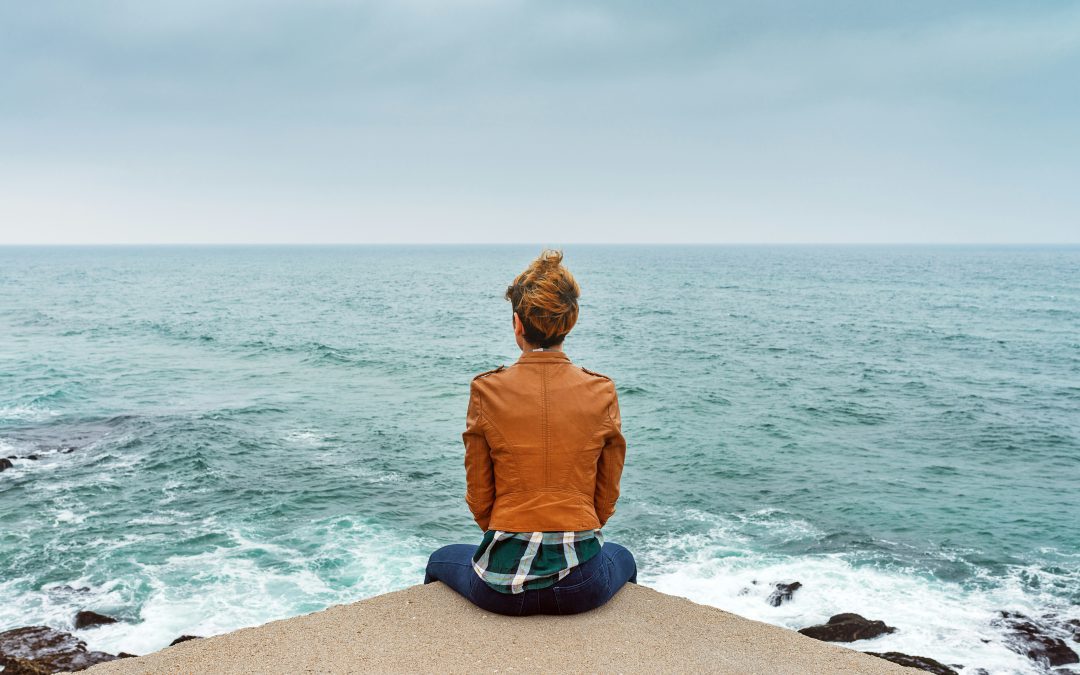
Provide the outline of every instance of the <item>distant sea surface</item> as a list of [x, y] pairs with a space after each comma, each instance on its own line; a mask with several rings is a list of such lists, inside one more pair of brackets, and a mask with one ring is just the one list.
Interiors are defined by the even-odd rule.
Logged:
[[[791, 629], [823, 622], [833, 613], [856, 612], [896, 627], [896, 633], [849, 645], [858, 649], [907, 652], [994, 673], [1039, 672], [1033, 662], [1009, 649], [998, 611], [1016, 611], [1057, 624], [1080, 617], [1080, 247], [569, 246], [565, 258], [583, 288], [580, 320], [564, 347], [571, 360], [615, 379], [628, 446], [621, 498], [604, 536], [635, 552], [641, 584]], [[77, 632], [93, 649], [146, 653], [183, 634], [208, 635], [312, 611], [420, 583], [428, 552], [450, 542], [479, 542], [481, 534], [465, 507], [462, 432], [471, 376], [517, 359], [505, 286], [541, 249], [533, 246], [371, 247], [0, 247], [0, 457], [16, 457], [0, 479], [0, 630], [39, 623], [70, 630], [75, 611], [92, 608], [123, 622]], [[774, 608], [766, 601], [776, 582], [802, 582], [792, 600]]]

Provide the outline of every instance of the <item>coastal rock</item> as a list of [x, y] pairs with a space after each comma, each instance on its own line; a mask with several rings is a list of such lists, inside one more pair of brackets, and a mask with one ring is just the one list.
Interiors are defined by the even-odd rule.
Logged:
[[183, 635], [171, 642], [169, 646], [172, 646], [187, 641], [201, 639], [201, 636]]
[[958, 671], [929, 657], [913, 656], [898, 652], [887, 652], [883, 653], [871, 652], [864, 652], [882, 658], [900, 665], [924, 670], [939, 675], [958, 675]]
[[121, 651], [117, 655], [117, 659], [132, 658], [137, 658], [139, 655]]
[[40, 458], [39, 455], [35, 454], [30, 454], [25, 457], [25, 459], [32, 460], [37, 460]]
[[790, 584], [780, 583], [775, 584], [775, 590], [768, 596], [767, 601], [772, 607], [779, 607], [783, 602], [792, 600], [794, 592], [802, 586], [801, 582], [796, 581]]
[[1045, 666], [1050, 667], [1080, 662], [1080, 656], [1068, 646], [1064, 640], [1051, 634], [1049, 629], [1027, 616], [1018, 612], [1000, 611], [1000, 619], [996, 619], [993, 624], [1008, 629], [1005, 644], [1009, 649]]
[[831, 617], [826, 624], [822, 624], [799, 629], [799, 633], [818, 640], [834, 642], [849, 642], [876, 637], [883, 634], [895, 632], [895, 628], [886, 625], [882, 620], [869, 620], [855, 613], [842, 613]]
[[71, 634], [44, 626], [31, 626], [9, 630], [0, 634], [0, 654], [8, 660], [17, 659], [31, 662], [34, 666], [45, 669], [45, 672], [74, 671], [82, 670], [98, 663], [115, 660], [116, 656], [102, 652], [88, 651], [85, 643]]
[[2, 458], [0, 461], [0, 472], [13, 467], [14, 466], [10, 459]]
[[75, 617], [74, 624], [76, 630], [92, 626], [117, 623], [117, 619], [91, 611], [84, 610], [77, 613]]
[[0, 654], [0, 664], [4, 669], [3, 671], [4, 675], [49, 675], [52, 671], [30, 660], [14, 657], [6, 657]]

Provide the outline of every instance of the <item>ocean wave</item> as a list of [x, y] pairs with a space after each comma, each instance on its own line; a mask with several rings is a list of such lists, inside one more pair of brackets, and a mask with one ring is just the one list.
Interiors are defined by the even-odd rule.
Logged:
[[[944, 663], [962, 664], [966, 673], [982, 668], [992, 673], [1042, 673], [1041, 667], [1007, 647], [1007, 629], [994, 623], [1002, 610], [1052, 617], [1057, 624], [1080, 617], [1080, 607], [1067, 589], [1080, 589], [1080, 567], [1049, 569], [1039, 565], [1010, 565], [1002, 575], [992, 575], [977, 566], [968, 567], [974, 576], [964, 583], [945, 580], [912, 567], [898, 567], [886, 557], [874, 557], [865, 544], [847, 553], [785, 555], [761, 551], [762, 539], [821, 537], [822, 531], [777, 509], [740, 515], [718, 516], [690, 508], [680, 517], [712, 525], [705, 531], [692, 534], [678, 533], [644, 538], [634, 552], [639, 562], [639, 581], [647, 586], [757, 620], [794, 629], [822, 623], [835, 614], [852, 611], [897, 627], [896, 633], [846, 645], [863, 651], [893, 651], [928, 656]], [[778, 583], [802, 583], [792, 599], [775, 608], [767, 601]]]

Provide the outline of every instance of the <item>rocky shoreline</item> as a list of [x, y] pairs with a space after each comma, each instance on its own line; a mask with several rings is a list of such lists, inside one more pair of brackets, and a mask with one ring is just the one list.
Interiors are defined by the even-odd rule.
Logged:
[[[71, 633], [45, 626], [28, 626], [0, 632], [0, 665], [5, 666], [4, 675], [39, 675], [46, 673], [83, 670], [96, 664], [137, 656], [126, 653], [112, 654], [89, 650], [86, 643]], [[1059, 668], [1080, 662], [1080, 656], [1070, 643], [1080, 643], [1080, 619], [1064, 620], [1050, 613], [1036, 618], [1004, 609], [991, 624], [1006, 631], [1005, 645], [1011, 650], [1028, 658], [1035, 670], [1063, 675], [1080, 675], [1080, 671]], [[869, 619], [854, 613], [842, 613], [830, 617], [823, 623], [798, 629], [798, 633], [820, 641], [853, 645], [899, 630], [881, 620]], [[941, 675], [956, 675], [964, 664], [944, 664], [932, 658], [891, 651], [883, 652], [865, 651], [864, 653], [901, 665]], [[74, 631], [101, 625], [117, 623], [119, 619], [89, 610], [81, 610], [73, 618]], [[766, 601], [773, 606], [793, 601], [796, 593], [804, 585], [797, 582], [777, 583]], [[201, 638], [184, 634], [176, 639], [169, 646]], [[988, 672], [975, 666], [970, 672], [976, 675]]]

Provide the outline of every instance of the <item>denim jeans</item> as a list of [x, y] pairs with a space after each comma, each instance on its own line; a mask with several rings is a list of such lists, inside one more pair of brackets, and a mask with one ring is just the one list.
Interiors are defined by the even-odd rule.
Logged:
[[636, 563], [630, 551], [616, 543], [605, 542], [600, 552], [584, 563], [573, 568], [567, 576], [546, 588], [527, 590], [518, 594], [506, 594], [489, 587], [472, 568], [472, 557], [478, 546], [467, 544], [452, 544], [440, 548], [429, 556], [424, 583], [442, 581], [480, 608], [500, 614], [515, 616], [542, 614], [568, 615], [583, 612], [603, 605], [627, 582], [636, 583]]

